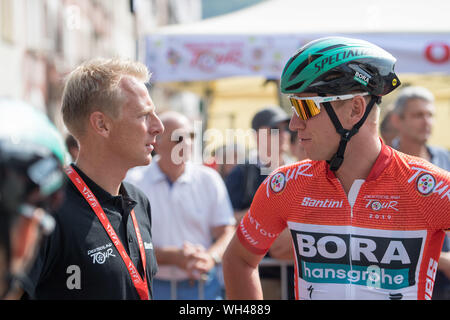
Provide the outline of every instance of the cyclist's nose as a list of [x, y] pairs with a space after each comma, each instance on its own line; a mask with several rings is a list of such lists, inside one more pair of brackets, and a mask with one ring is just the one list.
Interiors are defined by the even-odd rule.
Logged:
[[289, 129], [292, 131], [302, 130], [306, 128], [306, 120], [303, 120], [298, 117], [294, 112], [291, 117], [291, 119], [289, 123]]

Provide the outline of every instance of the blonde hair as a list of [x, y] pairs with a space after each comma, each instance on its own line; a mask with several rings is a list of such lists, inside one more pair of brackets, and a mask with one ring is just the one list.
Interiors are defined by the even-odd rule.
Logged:
[[150, 75], [146, 66], [140, 62], [124, 59], [113, 58], [113, 59], [98, 58], [86, 62], [79, 66], [69, 74], [64, 88], [62, 102], [62, 114], [64, 123], [71, 134], [76, 137], [81, 136], [85, 130], [86, 120], [93, 111], [100, 111], [112, 117], [118, 117], [120, 110], [119, 105], [124, 102], [119, 85], [121, 79], [125, 76], [131, 76], [145, 83], [149, 81]]

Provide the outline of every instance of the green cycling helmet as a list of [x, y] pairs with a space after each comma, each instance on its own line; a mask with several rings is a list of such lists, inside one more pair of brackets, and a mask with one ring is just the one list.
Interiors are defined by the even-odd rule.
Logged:
[[[65, 157], [67, 153], [64, 142], [59, 132], [46, 115], [35, 108], [21, 101], [1, 98], [0, 103], [0, 176], [0, 200], [4, 206], [9, 199], [14, 199], [11, 194], [23, 194], [16, 201], [22, 202], [24, 197], [33, 190], [38, 192], [44, 198], [58, 190], [62, 186], [64, 179], [62, 168], [65, 163]], [[15, 191], [11, 186], [18, 186]], [[14, 210], [15, 208], [10, 206], [9, 209]]]
[[38, 248], [40, 236], [35, 238], [34, 243], [26, 242], [22, 244], [13, 241], [27, 241], [22, 229], [18, 228], [25, 219], [32, 219], [38, 222], [39, 230], [38, 234], [48, 234], [54, 230], [55, 220], [52, 215], [61, 203], [63, 196], [63, 188], [65, 180], [63, 168], [66, 151], [64, 142], [58, 131], [46, 116], [35, 108], [21, 101], [10, 99], [0, 98], [0, 247], [6, 262], [6, 274], [1, 273], [1, 285], [0, 299], [16, 288], [20, 282], [27, 282], [26, 271], [33, 261], [33, 256], [23, 255], [19, 257], [17, 252], [12, 249], [26, 244], [28, 249]]
[[35, 108], [21, 101], [4, 98], [0, 98], [0, 214], [7, 214], [12, 217], [31, 207], [38, 207], [50, 211], [53, 206], [53, 195], [63, 187], [65, 179], [63, 168], [65, 161], [65, 157], [67, 153], [63, 139], [57, 129], [45, 115]]
[[[4, 285], [0, 293], [0, 299], [15, 288], [17, 284], [26, 280], [25, 271], [31, 264], [33, 260], [31, 256], [24, 256], [20, 258], [14, 257], [13, 246], [19, 244], [10, 242], [14, 239], [25, 239], [17, 227], [24, 218], [32, 218], [39, 222], [39, 234], [48, 234], [54, 230], [55, 220], [52, 215], [61, 203], [63, 196], [63, 187], [65, 183], [65, 177], [63, 169], [66, 150], [64, 142], [58, 131], [46, 116], [35, 108], [21, 101], [10, 99], [0, 98], [0, 246], [3, 250], [8, 268], [0, 280]], [[26, 243], [27, 247], [38, 246], [40, 240], [35, 240], [34, 244]], [[16, 267], [20, 265], [20, 269], [11, 268], [13, 259], [15, 259]]]
[[399, 86], [400, 82], [394, 71], [394, 67], [396, 60], [392, 55], [376, 45], [363, 40], [340, 37], [327, 37], [310, 42], [298, 50], [287, 62], [281, 76], [281, 92], [288, 94], [307, 92], [316, 93], [320, 95], [330, 94], [335, 95], [346, 94], [353, 91], [364, 91], [376, 96], [384, 96]]

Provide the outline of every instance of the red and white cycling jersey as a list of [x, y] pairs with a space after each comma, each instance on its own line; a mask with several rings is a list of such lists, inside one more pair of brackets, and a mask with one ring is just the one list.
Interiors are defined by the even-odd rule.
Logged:
[[297, 299], [431, 299], [438, 260], [446, 230], [450, 229], [450, 173], [419, 158], [400, 153], [383, 144], [381, 152], [366, 180], [355, 180], [347, 196], [339, 181], [324, 161], [303, 161], [278, 169], [267, 178], [257, 191], [250, 209], [240, 223], [237, 233], [242, 244], [253, 253], [264, 254], [281, 231], [286, 227], [290, 229], [295, 255], [295, 286]]

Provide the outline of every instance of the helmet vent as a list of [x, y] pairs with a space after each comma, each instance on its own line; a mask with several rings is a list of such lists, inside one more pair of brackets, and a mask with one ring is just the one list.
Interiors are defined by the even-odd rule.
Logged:
[[321, 53], [322, 53], [333, 49], [342, 47], [346, 47], [348, 45], [342, 44], [338, 44], [330, 46], [329, 46], [322, 49], [316, 52]]
[[335, 80], [343, 77], [342, 73], [340, 72], [331, 72], [326, 75], [326, 76], [323, 80], [326, 82]]
[[303, 85], [304, 81], [300, 81], [302, 82], [299, 82], [286, 88], [287, 91], [295, 90], [299, 88]]
[[293, 72], [289, 78], [289, 81], [291, 81], [298, 76], [301, 71], [309, 64], [311, 63], [318, 58], [322, 56], [321, 54], [312, 54], [314, 55], [309, 55], [308, 58], [299, 65], [297, 67]]

